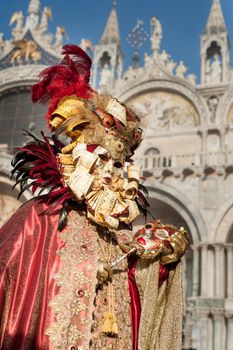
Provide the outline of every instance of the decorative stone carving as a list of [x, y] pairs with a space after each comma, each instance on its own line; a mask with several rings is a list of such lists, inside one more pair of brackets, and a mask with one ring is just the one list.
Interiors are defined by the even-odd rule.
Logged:
[[179, 79], [180, 78], [184, 79], [184, 76], [187, 70], [187, 68], [184, 64], [183, 61], [180, 61], [180, 62], [176, 68], [176, 75]]
[[5, 89], [10, 88], [17, 85], [24, 85], [27, 83], [27, 79], [30, 79], [31, 81], [35, 81], [38, 79], [38, 75], [46, 66], [42, 65], [38, 65], [28, 64], [29, 65], [24, 65], [14, 66], [0, 71], [0, 92]]
[[86, 39], [82, 38], [80, 43], [79, 46], [86, 52], [91, 51], [89, 52], [93, 52], [94, 49], [92, 41], [90, 39]]
[[163, 50], [158, 57], [159, 61], [164, 65], [166, 66], [167, 63], [170, 57], [170, 55], [164, 50]]
[[229, 87], [223, 96], [219, 99], [219, 103], [217, 107], [216, 114], [216, 124], [220, 125], [231, 124], [232, 124], [233, 120], [233, 88], [231, 87]]
[[182, 97], [174, 93], [173, 93], [159, 91], [157, 92], [148, 93], [143, 96], [137, 98], [130, 101], [133, 106], [136, 105], [137, 110], [141, 110], [141, 113], [143, 113], [143, 122], [147, 129], [146, 134], [147, 136], [154, 133], [159, 129], [166, 129], [181, 128], [193, 126], [197, 125], [199, 122], [199, 118], [197, 112], [193, 106], [186, 100]]
[[137, 75], [137, 73], [136, 75], [137, 69], [133, 69], [132, 66], [129, 66], [127, 70], [125, 72], [123, 76], [123, 79], [127, 81], [130, 80], [135, 79]]
[[166, 63], [166, 67], [168, 71], [171, 75], [173, 75], [173, 71], [177, 64], [177, 63], [172, 60], [169, 60], [167, 64]]
[[192, 74], [189, 74], [188, 76], [187, 74], [186, 81], [190, 83], [191, 85], [196, 86], [196, 77], [197, 79], [196, 75]]
[[5, 41], [3, 33], [0, 33], [0, 52], [3, 50]]
[[15, 26], [12, 30], [12, 37], [16, 40], [18, 40], [20, 37], [23, 31], [23, 21], [24, 19], [22, 11], [18, 11], [13, 14], [9, 23], [10, 26], [14, 24], [15, 24]]
[[147, 70], [148, 69], [153, 66], [154, 62], [153, 57], [148, 55], [146, 52], [144, 55], [144, 66]]
[[40, 33], [42, 34], [46, 32], [47, 32], [48, 28], [48, 23], [49, 19], [53, 18], [52, 17], [52, 12], [50, 8], [48, 7], [44, 7], [39, 28]]
[[[118, 95], [119, 98], [124, 101], [129, 101], [129, 104], [133, 100], [133, 96], [142, 95], [147, 92], [153, 90], [160, 90], [173, 91], [183, 96], [186, 96], [187, 98], [192, 104], [197, 111], [198, 116], [202, 118], [207, 115], [208, 111], [207, 107], [205, 104], [203, 99], [196, 93], [186, 87], [171, 81], [163, 81], [157, 80], [159, 81], [147, 81], [140, 85], [135, 85], [130, 88], [132, 89], [122, 90]], [[204, 124], [205, 120], [203, 118], [201, 124], [205, 125]], [[201, 123], [198, 121], [198, 125]]]
[[57, 26], [56, 29], [55, 38], [54, 49], [58, 52], [60, 52], [61, 48], [63, 44], [63, 36], [65, 35], [65, 31], [64, 27], [60, 26]]
[[209, 83], [217, 83], [221, 81], [222, 79], [222, 64], [221, 64], [219, 55], [215, 54], [213, 57], [213, 61], [211, 63], [211, 59], [207, 59], [206, 62], [206, 82]]
[[107, 90], [110, 85], [111, 85], [112, 77], [112, 73], [110, 67], [110, 65], [106, 62], [105, 62], [102, 69], [101, 69], [100, 73], [100, 77], [99, 86], [101, 90], [101, 91], [106, 90]]
[[162, 39], [162, 27], [160, 22], [154, 15], [151, 19], [150, 23], [151, 25], [151, 35], [150, 39], [151, 43], [151, 47], [153, 54], [154, 55], [155, 55], [159, 52], [160, 48], [160, 44]]
[[31, 59], [35, 63], [39, 62], [41, 58], [41, 53], [37, 50], [38, 46], [33, 40], [28, 40], [22, 39], [24, 40], [19, 40], [14, 42], [14, 44], [16, 49], [17, 50], [13, 52], [11, 60], [11, 63], [19, 63], [23, 60], [27, 62]]
[[216, 111], [218, 104], [219, 100], [217, 96], [212, 96], [207, 100], [207, 104], [209, 108], [210, 116], [210, 122], [213, 123], [215, 122], [215, 117]]

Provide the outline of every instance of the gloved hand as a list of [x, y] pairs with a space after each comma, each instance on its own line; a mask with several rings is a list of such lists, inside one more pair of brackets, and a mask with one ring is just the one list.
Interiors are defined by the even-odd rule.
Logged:
[[184, 254], [189, 244], [189, 237], [187, 232], [183, 227], [179, 227], [181, 228], [176, 232], [170, 236], [170, 247], [172, 250], [172, 252], [165, 253], [167, 252], [165, 250], [161, 255], [160, 260], [163, 265], [164, 265], [180, 261], [181, 258]]

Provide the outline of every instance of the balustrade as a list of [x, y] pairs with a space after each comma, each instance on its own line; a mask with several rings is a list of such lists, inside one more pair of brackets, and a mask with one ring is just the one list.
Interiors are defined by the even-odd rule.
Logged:
[[226, 152], [205, 152], [189, 154], [177, 154], [165, 155], [161, 154], [157, 155], [145, 155], [137, 157], [136, 158], [137, 163], [141, 166], [143, 170], [147, 170], [150, 171], [158, 169], [162, 170], [165, 169], [184, 169], [188, 168], [192, 169], [199, 168], [213, 168], [222, 166], [229, 167], [229, 166], [233, 167], [233, 151]]

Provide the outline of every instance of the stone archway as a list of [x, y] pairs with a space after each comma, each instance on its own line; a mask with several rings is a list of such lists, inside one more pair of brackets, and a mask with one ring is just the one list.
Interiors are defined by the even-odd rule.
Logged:
[[165, 80], [156, 80], [143, 82], [139, 84], [129, 87], [131, 88], [125, 89], [123, 93], [119, 93], [118, 98], [124, 102], [128, 103], [134, 98], [142, 95], [148, 92], [165, 91], [180, 95], [188, 101], [193, 105], [197, 112], [200, 119], [200, 125], [205, 125], [206, 121], [206, 117], [209, 113], [206, 103], [202, 97], [192, 89], [187, 86], [173, 81], [169, 81], [164, 79]]
[[228, 120], [230, 109], [233, 104], [233, 90], [232, 88], [226, 91], [226, 92], [220, 100], [219, 104], [216, 111], [216, 124], [219, 125], [226, 125], [228, 122]]
[[228, 243], [230, 238], [232, 229], [233, 221], [233, 202], [232, 197], [227, 201], [226, 201], [224, 205], [220, 208], [214, 222], [213, 223], [212, 227], [216, 229], [214, 237], [215, 242], [220, 243]]

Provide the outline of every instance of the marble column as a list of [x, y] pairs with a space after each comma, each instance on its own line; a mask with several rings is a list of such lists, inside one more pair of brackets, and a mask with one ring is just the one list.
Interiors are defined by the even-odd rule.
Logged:
[[227, 345], [226, 350], [233, 350], [233, 314], [231, 313], [227, 314], [226, 313], [227, 321]]
[[226, 349], [226, 335], [225, 320], [224, 316], [220, 310], [219, 310], [214, 313], [214, 333], [213, 350], [219, 350]]
[[195, 297], [199, 295], [199, 250], [198, 246], [192, 246], [193, 256], [193, 263], [192, 280], [192, 296]]
[[211, 298], [215, 297], [214, 296], [214, 281], [215, 273], [214, 254], [214, 249], [212, 245], [210, 245], [208, 246], [207, 255], [207, 272], [208, 270], [207, 277], [207, 296]]
[[208, 275], [207, 266], [207, 245], [202, 245], [201, 250], [201, 262], [202, 260], [201, 267], [201, 295], [202, 297], [206, 297], [207, 295], [207, 273]]
[[194, 331], [196, 331], [197, 341], [196, 348], [199, 350], [211, 350], [208, 345], [210, 341], [208, 333], [208, 317], [209, 309], [205, 308], [203, 308], [198, 310], [197, 309], [196, 320], [196, 324], [193, 330]]
[[225, 250], [223, 245], [219, 244], [215, 245], [215, 268], [216, 272], [215, 279], [215, 297], [220, 298], [224, 298], [225, 296]]
[[208, 341], [207, 344], [207, 350], [213, 350], [213, 342], [214, 338], [213, 340], [214, 335], [213, 334], [214, 330], [214, 326], [213, 319], [212, 317], [208, 317], [207, 326]]
[[233, 245], [227, 245], [226, 249], [227, 257], [227, 298], [232, 299], [233, 299]]

